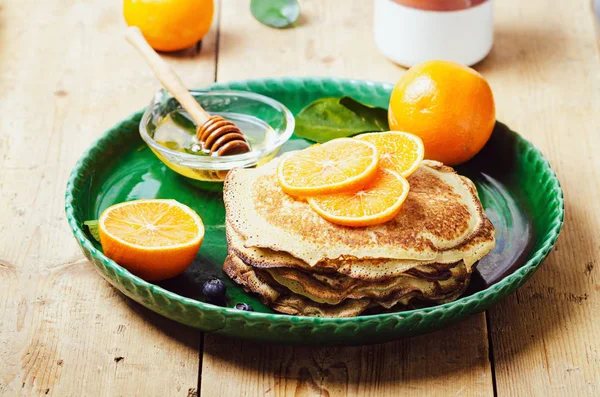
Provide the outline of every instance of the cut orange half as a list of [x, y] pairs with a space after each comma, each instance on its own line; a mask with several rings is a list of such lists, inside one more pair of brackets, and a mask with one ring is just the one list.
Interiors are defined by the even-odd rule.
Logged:
[[101, 244], [105, 255], [138, 276], [151, 281], [162, 280], [173, 277], [183, 272], [193, 261], [198, 251], [204, 236], [204, 226], [199, 216], [190, 208], [174, 200], [151, 199], [126, 202], [114, 205], [106, 209], [99, 218], [98, 227]]
[[357, 189], [371, 181], [377, 173], [379, 156], [376, 147], [370, 143], [349, 138], [339, 138], [320, 145], [315, 145], [282, 159], [278, 167], [277, 174], [280, 185], [286, 193], [296, 196], [308, 196], [346, 191]]
[[409, 133], [398, 131], [391, 131], [387, 132], [361, 134], [354, 138], [371, 143], [375, 145], [380, 155], [380, 167], [392, 170], [398, 173], [405, 178], [411, 175], [418, 167], [424, 157], [424, 146], [422, 140], [417, 136]]
[[409, 184], [407, 180], [394, 171], [381, 168], [374, 180], [368, 185], [357, 191], [318, 196], [308, 198], [308, 202], [312, 209], [325, 219], [339, 225], [357, 227], [376, 225], [390, 221], [400, 212], [401, 207], [409, 192]]

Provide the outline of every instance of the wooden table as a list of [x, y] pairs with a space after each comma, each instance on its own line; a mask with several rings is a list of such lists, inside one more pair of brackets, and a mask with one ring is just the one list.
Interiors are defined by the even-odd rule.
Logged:
[[[65, 219], [63, 207], [66, 180], [78, 157], [91, 142], [119, 119], [147, 104], [158, 85], [150, 71], [124, 40], [120, 0], [16, 0], [0, 3], [0, 314], [0, 396], [241, 396], [270, 395], [320, 396], [479, 395], [599, 396], [600, 392], [600, 65], [595, 23], [589, 0], [503, 0], [496, 3], [496, 44], [490, 56], [476, 68], [489, 79], [496, 96], [498, 117], [539, 147], [550, 160], [561, 181], [566, 197], [566, 223], [556, 248], [530, 282], [493, 309], [447, 329], [424, 336], [381, 345], [343, 348], [308, 348], [263, 345], [201, 333], [158, 316], [119, 294], [93, 270], [78, 248]], [[262, 26], [250, 16], [247, 0], [220, 0], [211, 32], [198, 47], [167, 58], [191, 88], [215, 82], [269, 76], [327, 75], [394, 82], [404, 73], [373, 48], [371, 0], [303, 0], [299, 27], [279, 31]]]

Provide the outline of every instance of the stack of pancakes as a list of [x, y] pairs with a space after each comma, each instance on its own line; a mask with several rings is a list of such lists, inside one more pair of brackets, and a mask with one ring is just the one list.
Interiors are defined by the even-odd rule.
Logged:
[[457, 299], [468, 286], [474, 265], [495, 246], [494, 227], [485, 216], [475, 188], [471, 181], [438, 162], [423, 161], [417, 171], [409, 177], [410, 191], [398, 217], [381, 225], [357, 228], [339, 226], [322, 219], [305, 201], [288, 195], [281, 190], [276, 177], [278, 158], [263, 166], [255, 169], [235, 169], [229, 173], [224, 186], [224, 197], [227, 213], [226, 223], [229, 254], [222, 269], [248, 291], [258, 294], [263, 302], [277, 311], [289, 314], [328, 317], [346, 317], [385, 310], [401, 310], [417, 302], [442, 303]]

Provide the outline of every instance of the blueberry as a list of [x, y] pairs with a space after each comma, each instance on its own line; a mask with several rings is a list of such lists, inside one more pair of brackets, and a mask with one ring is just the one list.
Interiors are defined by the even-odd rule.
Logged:
[[214, 304], [220, 305], [224, 303], [226, 290], [225, 284], [221, 280], [217, 279], [212, 279], [207, 281], [203, 284], [202, 291], [206, 302]]
[[234, 307], [235, 309], [245, 311], [254, 311], [254, 309], [249, 304], [243, 303], [237, 303]]

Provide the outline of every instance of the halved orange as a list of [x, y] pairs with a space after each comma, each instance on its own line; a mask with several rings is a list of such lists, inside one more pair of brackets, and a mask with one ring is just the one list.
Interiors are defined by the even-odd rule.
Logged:
[[280, 185], [286, 193], [296, 196], [309, 196], [357, 189], [371, 181], [377, 173], [379, 156], [377, 149], [373, 144], [363, 141], [347, 138], [339, 138], [320, 145], [314, 145], [306, 149], [297, 152], [283, 159], [278, 166], [277, 174]]
[[386, 168], [396, 172], [405, 178], [411, 175], [418, 167], [424, 157], [424, 146], [422, 141], [418, 136], [406, 132], [396, 131], [391, 131], [387, 132], [380, 132], [361, 134], [354, 138], [371, 143], [376, 146], [380, 154], [380, 167]]
[[381, 168], [371, 183], [357, 191], [309, 197], [308, 202], [312, 209], [325, 219], [333, 223], [346, 226], [358, 227], [375, 225], [387, 222], [394, 218], [400, 211], [409, 191], [409, 184], [407, 180], [394, 171]]
[[154, 199], [124, 202], [114, 205], [106, 209], [100, 217], [98, 224], [100, 240], [105, 255], [138, 276], [150, 281], [162, 280], [173, 277], [183, 272], [195, 258], [204, 237], [204, 228], [201, 218], [190, 208], [174, 200]]

